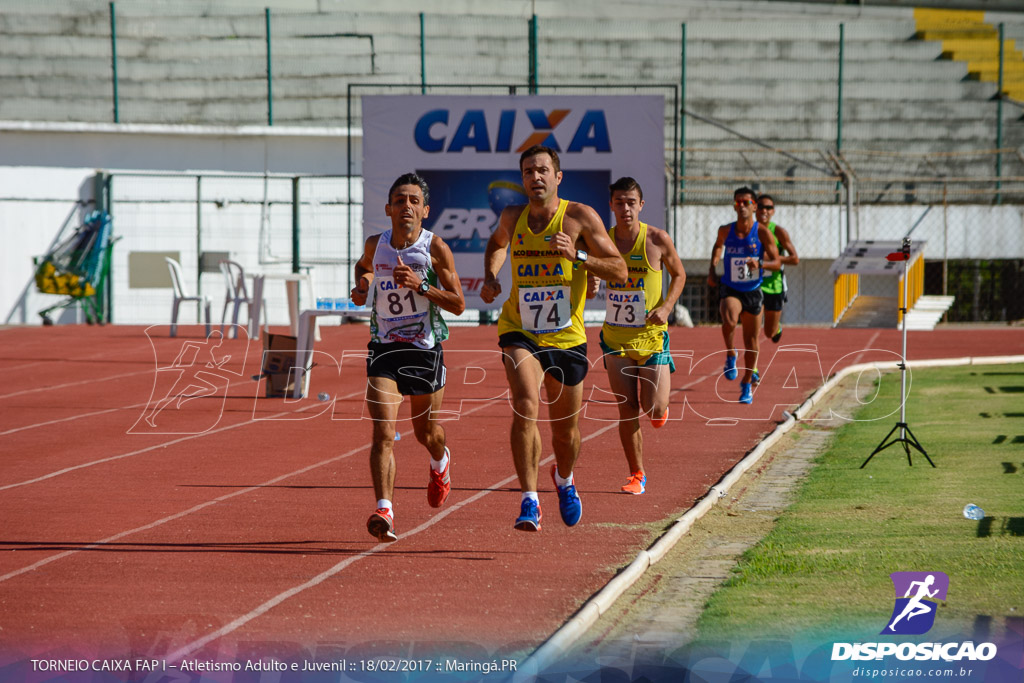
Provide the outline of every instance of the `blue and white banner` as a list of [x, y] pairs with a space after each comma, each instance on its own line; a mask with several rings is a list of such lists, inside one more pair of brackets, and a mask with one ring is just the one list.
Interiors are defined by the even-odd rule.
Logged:
[[[664, 104], [663, 96], [416, 96], [365, 96], [362, 101], [364, 136], [364, 237], [368, 237], [391, 226], [384, 212], [388, 189], [396, 177], [409, 171], [419, 173], [430, 185], [430, 213], [423, 226], [444, 238], [454, 253], [468, 308], [496, 308], [504, 298], [489, 307], [478, 298], [483, 279], [483, 251], [504, 206], [526, 204], [518, 165], [520, 152], [535, 144], [544, 144], [558, 151], [563, 175], [558, 196], [593, 206], [609, 228], [613, 219], [609, 208], [608, 185], [621, 176], [634, 176], [644, 189], [644, 221], [660, 226], [665, 215]], [[501, 275], [506, 293], [509, 282], [507, 261]]]

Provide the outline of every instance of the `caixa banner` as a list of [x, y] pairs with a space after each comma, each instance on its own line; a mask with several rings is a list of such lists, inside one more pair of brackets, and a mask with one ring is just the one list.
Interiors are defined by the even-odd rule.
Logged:
[[[663, 96], [418, 96], [363, 96], [364, 238], [391, 227], [384, 210], [389, 186], [401, 173], [416, 172], [430, 185], [430, 210], [423, 226], [437, 234], [451, 247], [469, 308], [498, 308], [504, 296], [488, 307], [478, 298], [484, 275], [484, 249], [504, 207], [527, 204], [518, 163], [521, 152], [538, 143], [558, 151], [563, 178], [559, 188], [559, 197], [591, 205], [611, 228], [608, 185], [621, 176], [633, 176], [643, 188], [645, 205], [641, 219], [664, 228], [666, 201], [664, 167], [664, 100]], [[503, 291], [509, 292], [508, 259], [502, 271]]]

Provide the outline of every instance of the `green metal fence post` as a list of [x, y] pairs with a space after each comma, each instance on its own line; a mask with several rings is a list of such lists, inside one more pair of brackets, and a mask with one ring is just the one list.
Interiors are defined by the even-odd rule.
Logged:
[[838, 78], [837, 130], [836, 145], [837, 152], [841, 152], [842, 146], [843, 100], [844, 61], [845, 35], [845, 24], [839, 23], [839, 52], [838, 57], [839, 61]]
[[112, 63], [113, 111], [113, 121], [119, 124], [119, 107], [118, 84], [117, 57], [116, 18], [116, 10], [114, 1], [109, 3], [111, 41]]
[[[196, 175], [196, 232], [197, 272], [196, 295], [202, 297], [202, 276], [203, 270], [202, 247], [202, 175]], [[197, 323], [202, 322], [202, 311], [197, 306]]]
[[300, 213], [299, 176], [292, 177], [292, 272], [296, 273], [300, 272], [300, 256], [299, 247], [300, 225]]
[[537, 45], [537, 15], [532, 14], [529, 24], [529, 94], [537, 94], [538, 80], [537, 68], [538, 64]]
[[995, 169], [996, 179], [996, 187], [995, 204], [1001, 204], [1002, 149], [1003, 143], [1003, 101], [1005, 52], [1004, 47], [1004, 23], [1000, 22], [998, 29], [999, 49], [998, 85], [997, 96], [997, 126], [996, 149], [996, 165]]
[[426, 81], [425, 58], [425, 16], [423, 12], [419, 12], [420, 28], [420, 65], [421, 87], [421, 94], [426, 94]]
[[268, 126], [273, 126], [273, 107], [272, 84], [272, 62], [271, 39], [271, 12], [270, 8], [265, 8], [265, 14], [266, 56], [267, 105], [267, 112]]
[[680, 92], [680, 111], [676, 112], [679, 122], [679, 161], [678, 165], [679, 173], [679, 185], [674, 192], [678, 195], [680, 203], [685, 201], [685, 179], [681, 178], [686, 174], [685, 152], [686, 140], [685, 123], [686, 119], [684, 111], [686, 107], [686, 66], [687, 28], [686, 22], [681, 24], [681, 69]]

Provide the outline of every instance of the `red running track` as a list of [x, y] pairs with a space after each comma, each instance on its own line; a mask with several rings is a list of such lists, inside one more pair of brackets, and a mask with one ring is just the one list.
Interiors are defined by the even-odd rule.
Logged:
[[[347, 651], [405, 656], [434, 650], [484, 657], [531, 650], [556, 629], [663, 528], [702, 497], [778, 420], [841, 365], [898, 358], [899, 331], [788, 328], [781, 346], [763, 342], [762, 381], [752, 406], [737, 405], [738, 383], [721, 379], [722, 343], [718, 328], [674, 329], [671, 344], [677, 360], [670, 422], [661, 430], [644, 427], [649, 493], [633, 497], [618, 492], [628, 474], [597, 353], [596, 329], [589, 330], [594, 368], [585, 383], [584, 443], [575, 474], [585, 511], [580, 525], [569, 529], [558, 518], [556, 495], [542, 466], [543, 531], [534, 535], [512, 530], [520, 499], [508, 444], [510, 410], [493, 327], [455, 329], [445, 346], [449, 376], [444, 408], [453, 412], [446, 425], [453, 461], [453, 493], [440, 511], [426, 504], [427, 461], [406, 420], [399, 426], [396, 520], [399, 543], [379, 546], [364, 528], [374, 502], [367, 461], [371, 425], [362, 416], [365, 326], [324, 327], [310, 393], [329, 392], [333, 401], [265, 399], [257, 382], [260, 345], [229, 339], [211, 352], [194, 326], [170, 340], [164, 327], [79, 327], [17, 328], [0, 331], [0, 518], [4, 519], [0, 541], [0, 666], [29, 656], [181, 657], [226, 660], [259, 656], [333, 658]], [[1009, 327], [909, 333], [911, 359], [1024, 353], [1024, 332]], [[211, 394], [151, 411], [154, 400], [201, 387]], [[927, 441], [927, 421], [913, 415], [911, 386], [910, 418], [920, 439]], [[546, 457], [550, 454], [549, 431], [543, 427]]]

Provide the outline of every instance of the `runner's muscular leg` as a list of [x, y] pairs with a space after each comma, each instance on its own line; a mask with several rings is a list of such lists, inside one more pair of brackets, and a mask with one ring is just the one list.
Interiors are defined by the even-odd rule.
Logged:
[[762, 322], [763, 309], [755, 316], [744, 311], [741, 315], [742, 330], [745, 351], [744, 358], [745, 369], [742, 382], [751, 383], [754, 369], [757, 365], [759, 350], [759, 335]]
[[441, 415], [440, 410], [444, 393], [444, 387], [431, 394], [409, 396], [411, 406], [413, 429], [418, 442], [428, 450], [432, 459], [439, 460], [443, 457], [446, 443], [446, 436], [444, 428], [439, 421]]
[[511, 394], [513, 417], [510, 435], [513, 458], [521, 489], [525, 491], [537, 491], [537, 476], [542, 444], [537, 422], [540, 399], [540, 387], [542, 379], [542, 369], [538, 360], [527, 350], [519, 347], [511, 346], [504, 349], [504, 365]]
[[735, 348], [733, 340], [735, 328], [739, 325], [742, 308], [742, 304], [739, 299], [732, 297], [726, 297], [721, 300], [720, 305], [720, 312], [722, 320], [722, 331], [726, 349], [735, 355]]
[[373, 441], [370, 454], [370, 468], [377, 499], [393, 500], [395, 473], [395, 462], [393, 452], [395, 425], [402, 399], [394, 380], [380, 377], [368, 377], [366, 394], [367, 408], [373, 422]]
[[642, 435], [639, 422], [640, 404], [637, 388], [637, 367], [635, 361], [625, 356], [607, 354], [605, 358], [610, 390], [616, 397], [619, 416], [618, 431], [631, 473], [642, 470]]
[[559, 475], [564, 477], [571, 474], [579, 454], [581, 439], [578, 424], [582, 406], [583, 386], [582, 382], [574, 386], [566, 386], [547, 373], [543, 378], [548, 402], [548, 413], [551, 421], [552, 439]]

